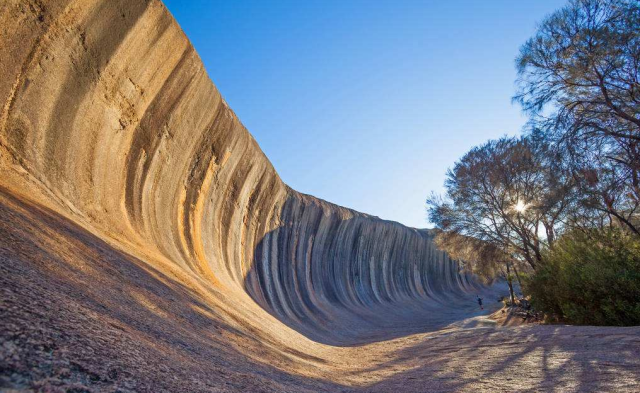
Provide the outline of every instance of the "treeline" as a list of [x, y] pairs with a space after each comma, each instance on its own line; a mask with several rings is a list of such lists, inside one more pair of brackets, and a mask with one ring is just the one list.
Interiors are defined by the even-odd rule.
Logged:
[[447, 172], [444, 196], [434, 194], [427, 200], [429, 219], [438, 228], [437, 243], [455, 258], [463, 261], [467, 269], [489, 280], [497, 276], [506, 278], [513, 294], [513, 283], [517, 280], [536, 308], [559, 320], [571, 323], [629, 325], [640, 325], [640, 2], [631, 0], [571, 0], [567, 5], [544, 20], [535, 33], [522, 47], [516, 61], [518, 80], [514, 99], [530, 117], [522, 136], [492, 140], [469, 151]]

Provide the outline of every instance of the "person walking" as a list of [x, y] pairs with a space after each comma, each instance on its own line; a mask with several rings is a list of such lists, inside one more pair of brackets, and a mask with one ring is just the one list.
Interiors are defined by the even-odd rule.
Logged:
[[477, 301], [479, 305], [481, 310], [483, 310], [483, 307], [482, 298], [480, 298], [477, 294]]

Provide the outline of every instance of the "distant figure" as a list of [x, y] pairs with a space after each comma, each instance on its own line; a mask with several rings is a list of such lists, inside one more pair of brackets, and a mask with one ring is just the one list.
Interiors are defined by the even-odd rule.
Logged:
[[478, 295], [477, 297], [477, 301], [479, 305], [481, 310], [483, 310], [483, 308], [482, 297], [481, 299]]

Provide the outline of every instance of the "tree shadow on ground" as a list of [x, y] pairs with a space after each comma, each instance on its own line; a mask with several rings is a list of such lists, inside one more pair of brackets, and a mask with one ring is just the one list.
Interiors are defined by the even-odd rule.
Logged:
[[365, 391], [394, 391], [399, 389], [405, 391], [520, 391], [527, 392], [550, 391], [577, 391], [584, 392], [623, 391], [634, 392], [640, 390], [640, 360], [637, 355], [640, 350], [640, 328], [615, 328], [538, 325], [520, 327], [463, 329], [440, 334], [436, 333], [396, 353], [393, 358], [368, 369], [355, 371], [356, 374], [368, 374], [390, 369], [406, 370], [366, 387]]

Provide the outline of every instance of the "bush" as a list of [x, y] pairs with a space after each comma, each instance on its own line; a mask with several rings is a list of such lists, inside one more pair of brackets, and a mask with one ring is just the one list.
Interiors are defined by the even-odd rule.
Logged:
[[640, 240], [617, 229], [586, 232], [576, 232], [565, 235], [555, 243], [553, 249], [544, 254], [544, 264], [526, 279], [524, 285], [535, 309], [549, 314], [564, 322], [578, 324], [627, 326], [632, 325], [640, 325]]

